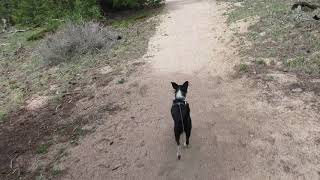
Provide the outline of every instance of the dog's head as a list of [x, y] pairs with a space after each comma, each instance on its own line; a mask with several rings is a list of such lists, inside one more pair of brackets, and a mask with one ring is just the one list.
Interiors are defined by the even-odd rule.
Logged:
[[171, 82], [172, 86], [175, 91], [175, 99], [179, 99], [184, 100], [186, 97], [188, 86], [189, 82], [188, 84], [188, 81], [187, 81], [182, 84], [184, 85], [178, 85], [177, 83], [173, 82]]

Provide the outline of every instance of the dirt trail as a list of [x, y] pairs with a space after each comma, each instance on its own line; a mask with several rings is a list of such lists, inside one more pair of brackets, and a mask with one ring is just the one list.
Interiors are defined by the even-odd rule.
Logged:
[[[317, 121], [318, 115], [302, 109], [291, 112], [283, 107], [276, 107], [259, 100], [259, 91], [244, 85], [244, 79], [235, 79], [231, 77], [233, 67], [238, 61], [236, 50], [232, 50], [232, 34], [228, 29], [223, 16], [224, 8], [213, 1], [185, 0], [168, 0], [166, 7], [167, 13], [161, 17], [162, 21], [155, 36], [151, 39], [148, 52], [143, 60], [148, 62], [143, 71], [134, 75], [123, 85], [116, 85], [102, 89], [96, 93], [97, 104], [104, 101], [121, 101], [120, 105], [128, 109], [106, 119], [96, 132], [86, 137], [80, 145], [70, 150], [70, 154], [60, 165], [62, 169], [68, 169], [68, 173], [62, 179], [185, 179], [318, 179], [319, 155], [313, 142], [302, 142], [308, 139], [308, 134], [319, 132]], [[169, 112], [172, 103], [173, 93], [170, 81], [175, 81], [181, 83], [187, 80], [191, 83], [187, 100], [191, 106], [193, 125], [190, 148], [182, 150], [182, 160], [176, 161], [176, 147], [173, 131], [173, 122]], [[104, 99], [104, 95], [115, 91], [119, 92], [111, 99]], [[307, 118], [307, 122], [301, 121]]]

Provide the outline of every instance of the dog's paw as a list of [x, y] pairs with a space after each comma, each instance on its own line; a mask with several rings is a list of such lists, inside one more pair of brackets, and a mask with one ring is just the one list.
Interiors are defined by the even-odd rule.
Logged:
[[184, 146], [186, 148], [188, 148], [188, 146], [185, 141]]

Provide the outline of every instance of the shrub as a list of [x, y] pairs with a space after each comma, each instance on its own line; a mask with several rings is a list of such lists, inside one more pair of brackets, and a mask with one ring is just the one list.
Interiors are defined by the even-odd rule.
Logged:
[[0, 111], [0, 123], [4, 121], [7, 116], [7, 113], [3, 111]]
[[116, 10], [123, 9], [127, 9], [140, 8], [148, 6], [155, 6], [160, 4], [165, 1], [163, 0], [100, 0], [100, 5], [101, 5], [103, 9], [118, 9]]
[[246, 64], [241, 63], [239, 66], [239, 71], [242, 72], [248, 72], [249, 70], [249, 66]]
[[86, 20], [100, 18], [101, 14], [100, 8], [97, 0], [65, 0], [61, 1], [53, 0], [1, 0], [0, 9], [0, 18], [4, 18], [9, 19], [12, 23], [16, 23], [24, 25], [45, 25], [49, 21], [53, 19], [70, 18], [74, 20]]
[[52, 65], [56, 65], [62, 62], [66, 62], [76, 58], [78, 58], [82, 55], [89, 53], [93, 53], [96, 51], [103, 49], [111, 49], [118, 37], [115, 32], [114, 32], [108, 28], [103, 28], [97, 23], [90, 22], [88, 23], [83, 23], [77, 24], [71, 23], [67, 23], [65, 27], [60, 31], [50, 37], [48, 37], [42, 45], [39, 50], [40, 55], [47, 64]]
[[39, 154], [44, 154], [48, 153], [49, 145], [50, 144], [42, 144], [38, 145], [38, 146], [36, 150], [36, 153]]
[[41, 39], [45, 37], [47, 33], [52, 33], [56, 32], [61, 24], [61, 22], [57, 21], [49, 21], [51, 22], [47, 24], [44, 29], [38, 32], [33, 33], [32, 35], [27, 38], [27, 41], [33, 41]]

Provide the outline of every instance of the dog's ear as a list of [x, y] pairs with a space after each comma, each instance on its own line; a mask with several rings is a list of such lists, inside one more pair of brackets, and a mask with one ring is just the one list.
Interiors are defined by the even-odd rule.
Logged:
[[177, 89], [178, 88], [178, 84], [174, 83], [176, 82], [171, 82], [173, 89]]
[[189, 83], [187, 80], [186, 82], [184, 82], [183, 86], [182, 84], [183, 88], [183, 89], [187, 90]]

